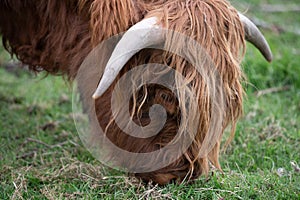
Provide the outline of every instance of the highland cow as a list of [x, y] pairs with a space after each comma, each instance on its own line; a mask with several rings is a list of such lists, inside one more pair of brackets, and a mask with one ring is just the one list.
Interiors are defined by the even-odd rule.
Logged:
[[[242, 112], [243, 92], [241, 83], [243, 76], [240, 65], [245, 51], [245, 39], [252, 43], [260, 50], [267, 60], [271, 62], [272, 56], [268, 44], [255, 25], [243, 15], [239, 13], [225, 0], [70, 0], [43, 0], [39, 1], [29, 0], [5, 0], [0, 2], [0, 31], [5, 49], [34, 71], [46, 71], [51, 74], [63, 74], [73, 81], [78, 74], [82, 64], [88, 55], [97, 45], [115, 35], [125, 33], [112, 49], [102, 49], [103, 58], [111, 58], [100, 62], [104, 63], [100, 70], [102, 75], [95, 82], [87, 78], [78, 82], [84, 106], [88, 102], [94, 102], [97, 122], [105, 132], [105, 136], [118, 147], [126, 151], [136, 153], [146, 153], [161, 149], [169, 144], [177, 135], [189, 138], [191, 128], [196, 130], [191, 143], [186, 150], [174, 161], [167, 166], [153, 171], [133, 172], [135, 176], [145, 181], [153, 181], [160, 184], [165, 184], [174, 180], [180, 182], [187, 180], [195, 179], [203, 174], [208, 174], [210, 163], [220, 170], [219, 155], [221, 138], [226, 127], [231, 123], [231, 138], [234, 134], [237, 121]], [[175, 92], [163, 86], [155, 84], [147, 84], [132, 92], [128, 105], [130, 113], [130, 119], [143, 128], [151, 123], [150, 108], [156, 104], [162, 105], [166, 111], [166, 120], [162, 129], [156, 134], [147, 138], [137, 138], [125, 133], [117, 124], [112, 109], [111, 99], [118, 82], [124, 74], [135, 67], [144, 64], [149, 65], [153, 63], [169, 66], [184, 77], [184, 83], [174, 75], [174, 87], [179, 89]], [[216, 82], [215, 87], [221, 87], [224, 100], [223, 106], [216, 117], [213, 111], [214, 98], [210, 95], [211, 89], [207, 84], [203, 75], [198, 73], [192, 63], [187, 62], [184, 58], [169, 51], [151, 48], [154, 45], [161, 44], [168, 49], [176, 49], [180, 51], [188, 50], [191, 56], [197, 60], [203, 57], [203, 52], [185, 46], [185, 44], [174, 32], [182, 34], [195, 41], [203, 48], [213, 64], [206, 67], [218, 73], [219, 82]], [[147, 31], [140, 35], [136, 32], [137, 40], [129, 41], [127, 37], [128, 30], [136, 30], [139, 26]], [[117, 160], [121, 163], [128, 159], [111, 152], [111, 159]], [[120, 57], [117, 63], [111, 63], [128, 46], [130, 53]], [[214, 124], [211, 120], [215, 117], [220, 122], [218, 127], [213, 127], [215, 131], [209, 134], [209, 130]], [[187, 112], [185, 106], [199, 110]], [[181, 85], [190, 85], [192, 93]], [[158, 74], [156, 79], [163, 79], [165, 74]], [[129, 119], [121, 118], [122, 123], [126, 124]], [[169, 34], [162, 31], [162, 29], [174, 31]], [[133, 166], [140, 162], [129, 160]], [[147, 163], [140, 167], [147, 169]], [[87, 108], [85, 112], [91, 112], [91, 108]], [[169, 159], [167, 153], [162, 158]], [[122, 105], [122, 98], [117, 100]], [[196, 101], [187, 101], [187, 99], [194, 99]], [[203, 65], [207, 61], [201, 61]]]

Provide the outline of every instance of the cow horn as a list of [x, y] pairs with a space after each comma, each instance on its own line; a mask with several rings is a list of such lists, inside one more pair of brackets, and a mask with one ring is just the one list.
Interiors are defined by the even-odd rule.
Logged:
[[[152, 45], [156, 45], [162, 43], [165, 39], [163, 34], [159, 25], [157, 25], [158, 21], [157, 17], [152, 17], [143, 20], [139, 22], [133, 26], [124, 34], [122, 38], [116, 46], [105, 68], [104, 73], [100, 82], [94, 94], [93, 93], [93, 98], [96, 99], [101, 96], [110, 86], [116, 78], [118, 74], [122, 69], [131, 57], [141, 50]], [[245, 35], [246, 40], [253, 44], [256, 48], [257, 47], [266, 59], [267, 61], [272, 62], [272, 53], [268, 44], [262, 33], [259, 30], [254, 23], [250, 21], [247, 17], [240, 13], [238, 13], [241, 21], [244, 25]]]
[[255, 24], [245, 16], [243, 14], [239, 13], [239, 15], [240, 19], [244, 26], [245, 36], [246, 40], [253, 44], [256, 48], [258, 48], [267, 61], [271, 62], [272, 60], [272, 53], [268, 44], [262, 33], [259, 30]]
[[141, 50], [150, 46], [160, 44], [164, 41], [165, 38], [161, 29], [162, 27], [158, 25], [158, 21], [157, 17], [150, 17], [152, 18], [147, 18], [139, 22], [130, 28], [123, 36], [116, 46], [105, 68], [104, 73], [100, 82], [93, 96], [94, 100], [101, 96], [110, 86], [116, 78], [118, 74], [122, 69], [131, 57]]

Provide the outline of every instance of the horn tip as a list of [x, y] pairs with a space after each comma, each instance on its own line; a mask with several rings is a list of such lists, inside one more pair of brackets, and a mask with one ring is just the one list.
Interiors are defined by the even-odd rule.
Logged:
[[273, 60], [273, 58], [270, 58], [266, 60], [269, 62], [270, 64]]
[[266, 56], [265, 57], [266, 59], [270, 64], [273, 60], [273, 55], [270, 51], [270, 54]]
[[95, 100], [99, 98], [101, 96], [99, 95], [95, 93], [96, 94], [93, 94], [92, 98]]

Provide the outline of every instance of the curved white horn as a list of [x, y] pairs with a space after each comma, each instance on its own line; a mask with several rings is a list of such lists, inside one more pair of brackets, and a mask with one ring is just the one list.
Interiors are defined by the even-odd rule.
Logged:
[[259, 30], [255, 24], [245, 16], [243, 14], [239, 13], [238, 12], [241, 22], [243, 23], [245, 32], [245, 36], [246, 40], [253, 44], [256, 48], [258, 48], [267, 61], [271, 62], [273, 58], [273, 56], [268, 43], [261, 32]]
[[[100, 82], [93, 96], [94, 100], [101, 96], [110, 86], [116, 78], [118, 74], [122, 69], [131, 57], [141, 50], [152, 45], [158, 44], [162, 43], [165, 39], [163, 34], [162, 27], [158, 25], [158, 21], [157, 17], [152, 17], [143, 20], [130, 28], [124, 35], [117, 45], [112, 54], [105, 68], [104, 73]], [[250, 21], [247, 17], [240, 13], [239, 14], [240, 19], [244, 26], [245, 32], [245, 36], [246, 40], [256, 46], [268, 61], [272, 61], [272, 53], [268, 44], [262, 33], [259, 30], [254, 23]]]
[[104, 73], [100, 82], [93, 96], [94, 100], [101, 96], [110, 86], [116, 78], [118, 74], [129, 60], [134, 55], [141, 50], [148, 47], [152, 45], [159, 44], [163, 42], [165, 38], [162, 31], [162, 26], [158, 25], [158, 21], [157, 17], [153, 17], [142, 20], [130, 28], [123, 36], [116, 46], [105, 68]]

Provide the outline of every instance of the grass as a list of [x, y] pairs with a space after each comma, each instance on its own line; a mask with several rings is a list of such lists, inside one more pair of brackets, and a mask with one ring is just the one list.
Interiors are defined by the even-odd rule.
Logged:
[[[0, 199], [139, 199], [300, 199], [300, 173], [290, 162], [300, 163], [300, 66], [300, 36], [294, 33], [300, 26], [300, 13], [287, 12], [283, 13], [264, 13], [260, 8], [261, 4], [274, 4], [283, 2], [278, 0], [253, 1], [232, 1], [241, 10], [249, 9], [247, 15], [256, 17], [270, 25], [271, 29], [264, 29], [264, 33], [271, 45], [275, 58], [272, 64], [266, 63], [256, 49], [249, 45], [243, 67], [248, 78], [245, 86], [247, 97], [245, 101], [245, 113], [238, 125], [235, 137], [231, 145], [221, 157], [221, 164], [225, 173], [214, 172], [208, 180], [203, 177], [191, 184], [176, 185], [172, 184], [162, 187], [150, 185], [143, 185], [133, 178], [129, 178], [123, 173], [106, 168], [93, 158], [82, 145], [76, 131], [73, 121], [71, 99], [72, 87], [61, 78], [51, 76], [44, 78], [42, 73], [36, 77], [23, 71], [7, 72], [4, 68], [0, 69]], [[265, 94], [257, 98], [257, 92], [271, 88], [284, 88], [284, 90]], [[8, 60], [8, 56], [0, 48], [0, 66]], [[288, 0], [285, 4], [297, 4], [297, 0]], [[278, 26], [284, 30], [278, 31]]]

